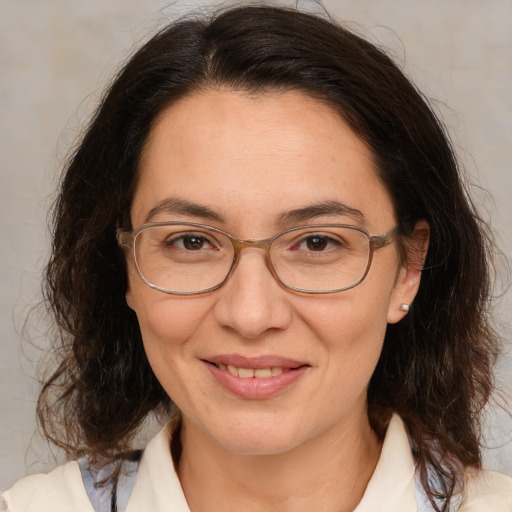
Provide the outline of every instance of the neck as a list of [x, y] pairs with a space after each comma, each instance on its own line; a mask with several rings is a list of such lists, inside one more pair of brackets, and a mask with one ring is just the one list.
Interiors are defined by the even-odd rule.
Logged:
[[380, 455], [380, 444], [365, 415], [358, 420], [347, 425], [343, 429], [335, 428], [284, 453], [268, 455], [245, 455], [226, 451], [197, 427], [184, 421], [181, 434], [183, 451], [180, 459], [178, 472], [184, 492], [192, 512], [211, 512], [221, 510], [228, 512], [243, 510], [247, 512], [264, 512], [276, 510], [287, 512], [299, 512], [317, 510], [324, 512], [348, 512], [353, 510], [361, 499]]

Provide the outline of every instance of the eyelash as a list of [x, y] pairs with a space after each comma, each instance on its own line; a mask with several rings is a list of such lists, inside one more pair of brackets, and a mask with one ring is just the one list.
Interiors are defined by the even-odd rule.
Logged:
[[303, 244], [315, 238], [319, 238], [320, 239], [325, 240], [327, 247], [319, 250], [308, 248], [308, 250], [315, 252], [322, 252], [328, 248], [333, 245], [339, 248], [343, 248], [347, 246], [342, 240], [336, 239], [331, 236], [327, 234], [319, 233], [315, 233], [311, 234], [307, 234], [302, 236], [294, 245], [293, 243], [293, 247], [298, 247]]
[[[210, 239], [202, 234], [201, 233], [190, 233], [180, 233], [172, 235], [164, 240], [164, 247], [175, 247], [184, 250], [189, 250], [193, 251], [195, 249], [190, 249], [185, 246], [186, 242], [184, 242], [188, 239], [190, 240], [195, 238], [200, 239], [202, 244], [200, 248], [195, 250], [202, 249], [204, 243], [208, 243], [211, 247], [215, 247], [215, 246]], [[182, 243], [183, 247], [177, 247], [179, 241], [183, 242]]]

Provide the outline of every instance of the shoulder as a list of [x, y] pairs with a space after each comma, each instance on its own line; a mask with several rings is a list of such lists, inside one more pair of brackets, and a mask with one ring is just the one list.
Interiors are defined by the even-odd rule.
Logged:
[[473, 471], [468, 472], [466, 479], [464, 498], [461, 507], [461, 512], [512, 512], [512, 478], [506, 475], [500, 473], [489, 471]]
[[[86, 457], [60, 466], [47, 474], [36, 474], [20, 479], [0, 497], [0, 512], [66, 512], [92, 512], [110, 509], [112, 485], [108, 480], [109, 467], [105, 466], [98, 470], [87, 461]], [[184, 505], [180, 510], [188, 511], [178, 478], [174, 471], [169, 442], [176, 427], [175, 422], [171, 421], [150, 441], [140, 460], [140, 451], [133, 458], [124, 460], [121, 464], [116, 485], [117, 510], [152, 510], [146, 507], [149, 499], [162, 498], [159, 494], [164, 493], [166, 499], [170, 488], [173, 499]], [[136, 500], [131, 495], [134, 489]]]
[[72, 510], [76, 512], [94, 512], [84, 486], [80, 469], [77, 462], [70, 462], [55, 469], [47, 474], [36, 474], [23, 478], [17, 482], [6, 492], [2, 496], [10, 512], [68, 512]]

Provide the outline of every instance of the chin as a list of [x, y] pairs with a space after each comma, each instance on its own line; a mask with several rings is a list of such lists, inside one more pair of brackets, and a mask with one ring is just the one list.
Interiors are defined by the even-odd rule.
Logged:
[[230, 435], [228, 440], [219, 440], [225, 450], [235, 454], [250, 456], [257, 456], [276, 455], [288, 452], [301, 443], [292, 441], [288, 435], [284, 438], [273, 436], [271, 437], [267, 435], [264, 436], [260, 433], [253, 436], [242, 437]]
[[287, 452], [298, 446], [306, 440], [307, 436], [293, 425], [288, 425], [283, 421], [249, 420], [245, 418], [228, 426], [224, 425], [223, 430], [214, 432], [210, 430], [209, 434], [221, 448], [229, 452], [244, 455], [275, 455]]

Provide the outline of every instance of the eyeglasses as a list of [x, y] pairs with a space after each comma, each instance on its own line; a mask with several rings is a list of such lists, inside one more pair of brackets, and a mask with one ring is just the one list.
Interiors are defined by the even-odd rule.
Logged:
[[299, 292], [311, 294], [323, 294], [339, 292], [355, 287], [363, 281], [369, 270], [374, 250], [389, 245], [397, 234], [398, 226], [382, 236], [372, 236], [363, 228], [351, 225], [337, 224], [306, 225], [288, 229], [264, 240], [240, 240], [221, 230], [207, 225], [184, 222], [157, 222], [144, 224], [131, 231], [117, 229], [117, 240], [120, 245], [131, 247], [133, 258], [140, 277], [148, 286], [164, 293], [180, 295], [194, 295], [214, 291], [223, 285], [236, 267], [242, 250], [246, 248], [265, 249], [267, 266], [275, 278], [285, 287]]

